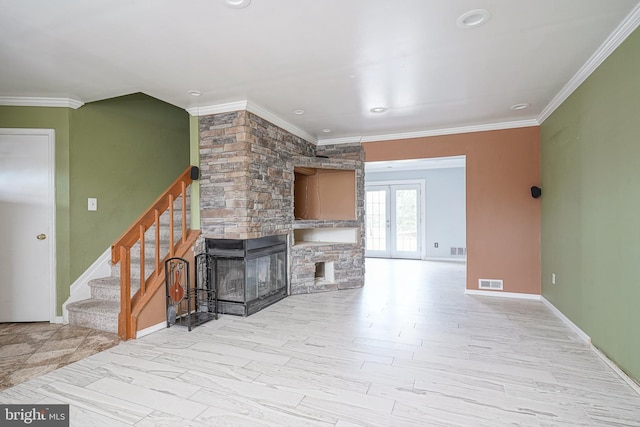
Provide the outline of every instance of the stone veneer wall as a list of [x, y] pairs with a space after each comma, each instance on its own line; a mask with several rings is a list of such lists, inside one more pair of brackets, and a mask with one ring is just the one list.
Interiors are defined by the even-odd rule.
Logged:
[[[306, 246], [291, 246], [289, 250], [290, 293], [295, 294], [364, 286], [364, 151], [359, 144], [345, 144], [319, 147], [280, 128], [246, 110], [204, 116], [199, 118], [200, 144], [200, 212], [202, 236], [197, 244], [198, 252], [204, 251], [204, 238], [247, 239], [287, 233], [293, 243], [293, 228], [355, 228], [358, 232], [358, 242], [352, 244], [334, 243]], [[356, 219], [348, 221], [341, 220], [335, 221], [294, 220], [294, 166], [334, 169], [350, 169], [356, 172]], [[335, 280], [332, 284], [315, 281], [315, 266], [317, 262], [333, 262]], [[329, 156], [329, 159], [317, 158], [316, 154]]]
[[[357, 228], [357, 242], [353, 244], [349, 243], [328, 243], [308, 245], [293, 245], [290, 249], [290, 263], [291, 267], [290, 286], [291, 294], [309, 293], [332, 290], [355, 288], [364, 286], [365, 260], [364, 254], [365, 242], [364, 213], [365, 194], [364, 181], [364, 152], [360, 144], [339, 144], [337, 145], [317, 146], [317, 155], [327, 155], [329, 159], [319, 158], [296, 158], [296, 166], [301, 166], [331, 169], [354, 170], [356, 175], [356, 220], [297, 220], [294, 224], [294, 229], [318, 228]], [[318, 262], [333, 263], [335, 280], [331, 283], [324, 281], [317, 281], [315, 277], [316, 266]]]
[[292, 230], [293, 214], [293, 156], [315, 156], [315, 145], [300, 138], [247, 111], [237, 111], [200, 117], [200, 146], [201, 230], [204, 238], [246, 239], [288, 233]]

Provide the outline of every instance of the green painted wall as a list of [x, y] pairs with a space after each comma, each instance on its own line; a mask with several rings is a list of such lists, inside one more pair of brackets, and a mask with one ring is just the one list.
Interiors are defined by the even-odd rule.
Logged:
[[70, 282], [72, 283], [70, 272], [70, 205], [69, 176], [70, 108], [18, 107], [0, 106], [0, 128], [39, 128], [55, 130], [55, 160], [56, 200], [56, 280], [58, 315], [61, 315], [61, 305], [68, 298]]
[[[142, 94], [135, 94], [87, 104], [79, 109], [34, 107], [12, 107], [0, 106], [0, 128], [46, 128], [55, 130], [56, 148], [56, 280], [58, 315], [62, 315], [61, 306], [69, 296], [70, 286], [131, 224], [190, 163], [190, 120], [186, 111]], [[87, 210], [87, 197], [97, 197], [99, 210], [91, 213]]]
[[[593, 339], [592, 343], [636, 380], [640, 379], [640, 230], [640, 77], [640, 32], [636, 30], [541, 126], [542, 186], [542, 294]], [[556, 273], [556, 285], [551, 284], [551, 274]]]
[[[112, 244], [189, 165], [190, 148], [189, 117], [186, 111], [143, 94], [134, 94], [87, 104], [72, 113], [70, 156], [71, 280], [75, 280]], [[98, 211], [87, 211], [87, 200], [90, 196], [98, 199]]]

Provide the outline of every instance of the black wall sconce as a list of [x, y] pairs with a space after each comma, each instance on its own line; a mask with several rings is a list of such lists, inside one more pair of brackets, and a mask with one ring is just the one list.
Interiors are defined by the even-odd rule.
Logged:
[[542, 191], [542, 190], [540, 187], [536, 186], [532, 186], [530, 190], [531, 192], [531, 196], [536, 199], [540, 197], [541, 197]]
[[190, 172], [190, 178], [193, 180], [198, 180], [200, 176], [200, 171], [198, 167], [196, 166], [192, 166]]

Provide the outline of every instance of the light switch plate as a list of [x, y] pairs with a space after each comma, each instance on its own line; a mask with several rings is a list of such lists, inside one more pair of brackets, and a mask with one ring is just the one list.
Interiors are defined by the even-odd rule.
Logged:
[[88, 211], [97, 211], [97, 198], [88, 198]]

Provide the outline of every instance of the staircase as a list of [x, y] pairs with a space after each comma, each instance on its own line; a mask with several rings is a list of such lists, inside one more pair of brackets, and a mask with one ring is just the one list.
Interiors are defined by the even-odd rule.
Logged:
[[[190, 199], [187, 185], [191, 183], [189, 168], [140, 218], [112, 247], [112, 260], [118, 261], [111, 264], [111, 276], [93, 279], [88, 282], [91, 298], [67, 304], [69, 324], [81, 326], [119, 334], [122, 339], [135, 338], [136, 333], [137, 317], [157, 290], [164, 285], [164, 260], [173, 256], [183, 256], [187, 249], [192, 247], [199, 232], [189, 230], [190, 218]], [[120, 255], [123, 246], [128, 254], [123, 260]], [[125, 289], [129, 289], [128, 296]]]
[[[118, 320], [121, 304], [121, 284], [120, 269], [121, 262], [111, 266], [111, 276], [93, 279], [88, 282], [92, 296], [88, 299], [68, 304], [69, 324], [81, 326], [113, 333], [118, 333]], [[140, 268], [139, 243], [132, 248], [131, 265], [131, 289], [130, 298], [140, 289]], [[155, 243], [152, 238], [156, 231], [152, 228], [144, 234], [147, 238], [145, 248], [145, 267], [144, 271], [149, 272], [144, 279], [149, 279], [154, 270], [153, 258], [155, 251]], [[161, 216], [160, 239], [161, 254], [167, 255], [169, 246], [169, 230], [168, 211]]]

